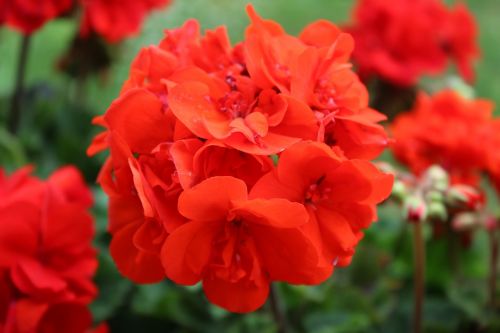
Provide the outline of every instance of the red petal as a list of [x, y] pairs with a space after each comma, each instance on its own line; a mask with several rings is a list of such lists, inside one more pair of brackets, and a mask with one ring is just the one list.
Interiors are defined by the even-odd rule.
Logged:
[[356, 231], [369, 227], [372, 222], [376, 219], [376, 211], [370, 206], [366, 204], [362, 204], [350, 202], [344, 202], [332, 205], [330, 208], [334, 210], [346, 218], [349, 222], [353, 230]]
[[83, 177], [79, 170], [73, 166], [66, 166], [60, 168], [51, 174], [48, 181], [56, 187], [56, 188], [64, 193], [65, 197], [69, 202], [76, 203], [88, 208], [93, 204], [93, 200], [92, 193], [87, 186]]
[[323, 241], [323, 247], [328, 259], [333, 261], [337, 259], [337, 257], [348, 254], [352, 254], [354, 246], [358, 243], [358, 238], [353, 231], [348, 221], [341, 215], [327, 208], [321, 207], [317, 209], [316, 214], [320, 231]]
[[108, 148], [108, 138], [109, 132], [105, 131], [98, 134], [93, 138], [91, 143], [88, 148], [87, 147], [86, 153], [88, 156], [92, 156]]
[[[194, 172], [196, 176], [195, 183], [212, 176], [232, 176], [241, 179], [246, 183], [248, 188], [254, 185], [261, 176], [273, 168], [272, 160], [266, 156], [259, 156], [245, 153], [231, 148], [219, 141], [212, 141], [205, 142], [205, 145], [197, 151], [194, 160]], [[220, 161], [226, 161], [223, 163]]]
[[17, 202], [6, 207], [0, 208], [0, 266], [10, 266], [23, 258], [33, 257], [36, 253], [39, 242], [39, 227], [40, 211], [34, 206], [28, 203]]
[[194, 184], [196, 175], [193, 169], [193, 160], [195, 155], [199, 149], [203, 146], [203, 142], [197, 139], [188, 139], [176, 141], [171, 147], [170, 151], [173, 161], [175, 165], [180, 184], [182, 185], [183, 189], [188, 189]]
[[382, 172], [372, 163], [367, 161], [357, 160], [353, 162], [355, 165], [372, 184], [372, 194], [363, 202], [369, 203], [376, 204], [381, 202], [388, 198], [391, 193], [394, 181], [394, 175]]
[[137, 283], [153, 283], [161, 281], [164, 277], [164, 272], [158, 255], [154, 255], [140, 250], [134, 245], [133, 240], [134, 236], [140, 225], [140, 223], [131, 223], [130, 225], [126, 226], [114, 234], [110, 246], [110, 252], [116, 264], [119, 271], [128, 278]]
[[201, 278], [202, 271], [210, 258], [213, 244], [213, 238], [220, 228], [220, 224], [212, 222], [196, 221], [186, 223], [174, 231], [167, 239], [162, 249], [161, 255], [163, 264], [167, 277], [177, 283], [185, 285], [192, 285], [198, 282]]
[[272, 132], [278, 134], [301, 138], [305, 140], [312, 140], [316, 139], [318, 130], [317, 120], [308, 105], [292, 97], [283, 95], [288, 105], [286, 113], [280, 125], [271, 129]]
[[148, 253], [154, 255], [158, 255], [160, 252], [165, 240], [167, 234], [165, 230], [161, 224], [155, 220], [147, 219], [141, 224], [135, 233], [133, 237], [133, 242], [136, 247], [140, 250]]
[[282, 281], [294, 284], [317, 284], [322, 282], [330, 276], [332, 271], [331, 265], [327, 270], [318, 268], [319, 258], [322, 254], [313, 243], [300, 229], [279, 229], [256, 225], [251, 227], [253, 239], [255, 240], [257, 249], [261, 255], [261, 259], [271, 280]]
[[301, 33], [300, 32], [299, 38], [306, 44], [318, 47], [328, 47], [335, 43], [342, 31], [335, 25], [329, 21], [325, 20], [318, 20], [305, 27]]
[[110, 195], [109, 198], [108, 210], [109, 220], [109, 224], [108, 228], [110, 233], [114, 234], [119, 230], [130, 223], [142, 220], [144, 216], [143, 213], [143, 209], [140, 201], [138, 197], [134, 195], [123, 195], [118, 196], [114, 195]]
[[267, 135], [269, 128], [268, 121], [267, 123], [267, 118], [262, 113], [258, 112], [253, 112], [248, 115], [244, 118], [245, 123], [248, 127], [250, 129], [257, 135], [262, 137]]
[[191, 131], [199, 137], [207, 139], [213, 136], [218, 137], [226, 137], [230, 130], [228, 118], [222, 113], [217, 110], [210, 99], [210, 91], [208, 86], [199, 82], [186, 82], [178, 85], [171, 89], [169, 94], [168, 101], [172, 111], [181, 122]]
[[84, 333], [92, 327], [92, 316], [90, 312], [84, 304], [72, 303], [66, 302], [68, 303], [62, 303], [51, 305], [44, 314], [39, 323], [37, 332], [44, 333], [56, 333], [60, 332], [73, 333]]
[[234, 201], [234, 207], [230, 212], [242, 218], [249, 223], [277, 228], [295, 228], [308, 222], [308, 215], [303, 205], [295, 202], [291, 202], [285, 199], [252, 199], [254, 200]]
[[262, 155], [271, 155], [276, 154], [281, 152], [292, 145], [300, 141], [300, 138], [286, 136], [277, 134], [270, 132], [268, 135], [262, 138], [256, 138], [257, 143], [254, 143], [248, 140], [245, 136], [240, 133], [233, 134], [228, 138], [224, 141], [227, 145], [236, 149], [244, 152], [249, 154]]
[[356, 161], [344, 161], [337, 168], [327, 171], [325, 182], [327, 182], [332, 191], [328, 198], [333, 202], [353, 202], [366, 200], [372, 192], [372, 184], [356, 166]]
[[341, 164], [342, 158], [335, 154], [327, 145], [316, 142], [308, 141], [296, 144], [282, 153], [278, 164], [277, 171], [280, 182], [303, 192], [312, 184], [316, 183], [320, 177], [322, 177], [332, 170], [334, 170]]
[[18, 263], [11, 272], [11, 277], [13, 282], [20, 291], [32, 297], [54, 297], [59, 293], [63, 291], [68, 287], [66, 281], [56, 272], [44, 267], [38, 262], [34, 260], [23, 260]]
[[208, 299], [213, 303], [229, 311], [237, 313], [245, 313], [254, 311], [263, 306], [269, 293], [269, 281], [261, 274], [259, 280], [250, 282], [242, 279], [234, 283], [215, 277], [209, 277], [203, 280], [203, 289]]
[[117, 99], [110, 107], [105, 115], [105, 119], [111, 131], [118, 133], [128, 145], [133, 152], [142, 153], [147, 153], [160, 143], [168, 140], [173, 135], [164, 129], [170, 128], [169, 119], [163, 111], [164, 106], [160, 100], [153, 94], [144, 89], [139, 88], [135, 88], [128, 91]]
[[208, 179], [182, 193], [179, 198], [179, 212], [187, 218], [196, 221], [210, 221], [225, 220], [228, 213], [232, 206], [232, 201], [241, 200], [246, 200], [247, 196], [247, 188], [244, 182], [234, 177], [217, 176]]

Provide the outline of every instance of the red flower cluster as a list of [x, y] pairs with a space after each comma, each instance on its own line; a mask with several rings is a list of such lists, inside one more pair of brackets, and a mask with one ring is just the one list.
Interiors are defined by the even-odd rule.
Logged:
[[138, 33], [143, 21], [145, 17], [150, 11], [167, 5], [171, 0], [79, 0], [83, 10], [83, 17], [81, 27], [81, 35], [86, 36], [91, 33], [95, 33], [103, 37], [109, 42], [118, 42], [126, 38]]
[[449, 57], [455, 61], [462, 76], [468, 80], [472, 80], [474, 75], [471, 63], [480, 54], [476, 44], [477, 30], [476, 22], [464, 4], [460, 3], [449, 9], [441, 0], [400, 0], [396, 1], [376, 0], [360, 0], [354, 12], [354, 25], [348, 29], [353, 35], [356, 42], [356, 46], [353, 56], [359, 66], [362, 77], [377, 75], [397, 85], [406, 86], [414, 85], [421, 76], [441, 73], [446, 68]]
[[72, 167], [64, 167], [52, 174], [46, 183], [29, 175], [29, 169], [25, 168], [8, 177], [0, 169], [0, 332], [11, 333], [88, 332], [93, 320], [86, 306], [94, 299], [97, 290], [92, 280], [97, 264], [96, 255], [91, 243], [94, 234], [93, 221], [87, 211], [92, 202], [91, 193], [84, 183], [78, 171]]
[[390, 194], [393, 178], [374, 167], [368, 160], [378, 155], [387, 144], [387, 135], [379, 122], [385, 117], [367, 107], [368, 97], [366, 89], [353, 72], [348, 61], [353, 45], [352, 38], [327, 21], [319, 21], [307, 27], [298, 38], [289, 35], [275, 22], [261, 19], [249, 6], [250, 23], [243, 42], [231, 47], [225, 28], [221, 27], [200, 36], [198, 23], [190, 19], [179, 29], [168, 31], [159, 45], [144, 48], [132, 64], [130, 75], [120, 95], [104, 115], [94, 120], [107, 130], [96, 137], [88, 151], [89, 155], [108, 148], [111, 154], [100, 173], [99, 181], [109, 196], [111, 252], [120, 272], [137, 283], [153, 283], [167, 277], [180, 284], [191, 285], [201, 281], [206, 295], [211, 302], [235, 312], [254, 311], [266, 301], [271, 281], [283, 281], [295, 284], [318, 284], [332, 273], [335, 265], [348, 265], [363, 231], [376, 219], [376, 205]]
[[32, 33], [41, 27], [47, 22], [69, 11], [78, 3], [82, 10], [81, 35], [85, 37], [93, 33], [97, 34], [110, 42], [118, 42], [137, 33], [145, 17], [151, 11], [170, 4], [170, 0], [0, 0], [0, 24], [5, 23], [27, 35]]
[[493, 104], [485, 100], [469, 100], [452, 91], [443, 91], [431, 97], [423, 93], [419, 94], [415, 107], [408, 113], [402, 114], [395, 119], [392, 128], [395, 142], [392, 148], [397, 159], [410, 168], [412, 172], [419, 174], [433, 164], [439, 164], [450, 173], [453, 183], [464, 183], [476, 186], [480, 172], [486, 170], [491, 161], [491, 153], [497, 150], [485, 143], [491, 142], [493, 133], [492, 126], [493, 122], [492, 117]]
[[47, 22], [68, 11], [72, 6], [74, 0], [0, 0], [0, 24], [4, 23], [20, 31], [25, 34], [31, 34], [42, 26]]
[[500, 119], [496, 118], [491, 124], [489, 128], [490, 133], [488, 142], [484, 143], [486, 148], [488, 151], [488, 160], [487, 173], [490, 177], [490, 178], [498, 193], [500, 193], [500, 135]]

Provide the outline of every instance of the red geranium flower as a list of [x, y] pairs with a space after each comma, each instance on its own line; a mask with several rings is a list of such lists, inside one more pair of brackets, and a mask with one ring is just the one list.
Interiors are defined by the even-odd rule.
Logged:
[[411, 171], [418, 175], [433, 164], [438, 164], [450, 173], [454, 183], [462, 183], [476, 185], [479, 173], [486, 168], [490, 154], [487, 148], [493, 105], [490, 101], [482, 100], [469, 100], [452, 91], [444, 91], [432, 96], [420, 93], [415, 106], [410, 112], [398, 116], [393, 123], [392, 130], [395, 142], [392, 148], [396, 158], [402, 163], [409, 167]]
[[[369, 108], [367, 90], [350, 68], [348, 61], [353, 41], [327, 21], [321, 21], [308, 27], [299, 38], [289, 36], [274, 22], [262, 20], [249, 8], [252, 23], [243, 42], [232, 47], [223, 27], [201, 35], [197, 21], [191, 20], [178, 29], [169, 30], [159, 45], [144, 48], [132, 63], [130, 74], [119, 96], [103, 116], [96, 117], [94, 123], [106, 128], [95, 139], [87, 151], [90, 155], [109, 148], [110, 156], [101, 170], [98, 181], [109, 196], [109, 228], [112, 238], [110, 250], [120, 272], [137, 283], [157, 282], [166, 276], [181, 284], [193, 284], [201, 280], [209, 300], [231, 311], [244, 312], [255, 310], [265, 302], [271, 281], [305, 284], [319, 283], [331, 275], [334, 258], [347, 265], [363, 229], [375, 219], [374, 206], [388, 195], [393, 179], [381, 173], [367, 161], [347, 161], [353, 157], [370, 159], [379, 154], [387, 143], [387, 135], [379, 123], [384, 117]], [[339, 173], [322, 169], [328, 177], [325, 183], [346, 197], [321, 202], [327, 212], [334, 215], [341, 226], [321, 239], [314, 231], [319, 228], [308, 202], [288, 198], [271, 190], [267, 193], [266, 184], [275, 172], [273, 160], [280, 159], [278, 169], [289, 168], [294, 175], [292, 187], [309, 181], [310, 172], [291, 156], [300, 150], [305, 139], [310, 151], [298, 155], [316, 157], [318, 148], [322, 157], [306, 162], [321, 164], [336, 169]], [[249, 200], [247, 191], [253, 187], [252, 196]], [[327, 224], [323, 214], [320, 222]]]
[[388, 143], [387, 136], [383, 127], [378, 123], [386, 119], [385, 116], [368, 107], [368, 94], [365, 87], [352, 70], [348, 61], [353, 48], [353, 41], [350, 35], [342, 32], [334, 25], [326, 20], [318, 21], [305, 28], [298, 38], [287, 35], [279, 25], [273, 22], [262, 20], [250, 6], [248, 10], [252, 23], [246, 33], [246, 40], [244, 45], [248, 69], [253, 80], [263, 88], [275, 88], [309, 105], [316, 119], [318, 126], [316, 139], [330, 145], [340, 147], [349, 158], [373, 159], [379, 155]]
[[301, 226], [302, 230], [312, 237], [324, 256], [323, 266], [330, 274], [333, 269], [333, 264], [344, 265], [349, 263], [354, 253], [354, 248], [362, 236], [362, 230], [368, 227], [376, 218], [375, 206], [390, 195], [393, 182], [393, 176], [381, 172], [369, 162], [361, 160], [348, 160], [336, 151], [332, 150], [325, 144], [312, 142], [302, 142], [291, 147], [281, 154], [277, 168], [260, 179], [251, 192], [250, 198], [283, 198], [303, 204], [306, 208], [309, 215], [309, 223]]
[[268, 155], [277, 153], [302, 139], [313, 139], [317, 130], [314, 116], [307, 105], [289, 96], [279, 94], [271, 89], [262, 90], [257, 87], [251, 79], [245, 76], [228, 76], [225, 81], [209, 76], [202, 72], [192, 71], [191, 75], [183, 82], [173, 87], [168, 97], [168, 102], [175, 116], [192, 132], [200, 138], [220, 140], [230, 147], [252, 154]]
[[469, 81], [474, 77], [471, 62], [477, 58], [479, 54], [477, 43], [477, 28], [474, 18], [463, 4], [458, 4], [453, 8], [448, 9], [441, 0], [403, 0], [395, 2], [390, 2], [383, 0], [360, 0], [355, 10], [352, 27], [348, 29], [352, 34], [356, 42], [356, 46], [353, 56], [359, 67], [360, 74], [364, 77], [376, 75], [397, 85], [406, 86], [414, 85], [421, 76], [427, 74], [437, 74], [443, 72], [450, 58], [456, 62], [462, 76]]
[[96, 33], [110, 42], [118, 42], [127, 37], [133, 36], [138, 33], [145, 17], [150, 11], [167, 5], [171, 0], [79, 0], [83, 9], [83, 16], [81, 28], [81, 34], [85, 36], [91, 33]]
[[[244, 181], [248, 188], [251, 188], [263, 175], [271, 170], [273, 166], [271, 158], [265, 156], [248, 154], [231, 148], [218, 141], [208, 141], [203, 144], [199, 139], [192, 139], [190, 140], [181, 140], [174, 143], [171, 149], [176, 167], [179, 180], [185, 190], [212, 176], [233, 176]], [[199, 147], [193, 156], [190, 150], [193, 145]]]
[[4, 22], [8, 25], [22, 32], [23, 34], [28, 35], [42, 27], [45, 23], [69, 10], [72, 6], [74, 0], [0, 0], [0, 24]]
[[317, 255], [314, 244], [297, 228], [307, 222], [307, 213], [302, 205], [282, 199], [248, 199], [246, 184], [235, 177], [213, 177], [182, 193], [179, 202], [179, 211], [191, 221], [177, 229], [169, 236], [162, 250], [162, 256], [167, 276], [177, 283], [189, 285], [202, 281], [204, 290], [210, 301], [234, 312], [245, 312], [252, 311], [263, 305], [268, 295], [270, 281], [276, 280], [294, 283], [305, 283], [318, 282], [316, 277]]
[[488, 159], [487, 172], [495, 187], [498, 193], [500, 193], [500, 149], [497, 148], [500, 147], [500, 119], [493, 120], [488, 128], [489, 133], [488, 140], [484, 143], [486, 147]]
[[[127, 135], [126, 127], [117, 126], [117, 130], [110, 136], [112, 158], [107, 161], [99, 176], [99, 181], [109, 196], [109, 213], [110, 219], [109, 230], [112, 235], [110, 250], [119, 270], [127, 277], [138, 283], [150, 283], [160, 281], [164, 276], [163, 269], [159, 260], [159, 251], [167, 235], [184, 221], [177, 211], [177, 199], [182, 189], [175, 174], [175, 169], [170, 152], [169, 144], [159, 144], [156, 148], [152, 145], [148, 154], [146, 148], [149, 144], [146, 136], [136, 132], [135, 136]], [[115, 120], [119, 125], [120, 118], [114, 118], [110, 112], [109, 122], [111, 127], [115, 125]], [[148, 129], [147, 123], [136, 122], [141, 129]], [[138, 158], [134, 157], [133, 152], [144, 152]], [[128, 146], [126, 139], [130, 142]]]
[[65, 167], [58, 170], [45, 182], [29, 175], [29, 169], [23, 169], [8, 177], [0, 172], [0, 328], [7, 333], [55, 332], [60, 330], [85, 333], [92, 326], [92, 318], [87, 306], [95, 297], [97, 291], [92, 279], [97, 266], [96, 253], [91, 244], [94, 234], [93, 221], [87, 210], [92, 203], [91, 192], [85, 185], [79, 172], [74, 167]]

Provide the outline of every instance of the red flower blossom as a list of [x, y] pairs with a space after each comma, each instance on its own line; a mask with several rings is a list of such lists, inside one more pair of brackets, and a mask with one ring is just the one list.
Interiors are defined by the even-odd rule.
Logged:
[[411, 171], [418, 175], [433, 164], [438, 164], [450, 173], [453, 183], [460, 183], [476, 185], [479, 173], [486, 168], [490, 154], [486, 148], [489, 136], [488, 130], [492, 115], [493, 104], [485, 100], [468, 100], [453, 91], [443, 91], [431, 97], [420, 92], [415, 107], [409, 112], [398, 116], [393, 123], [392, 130], [395, 142], [392, 148], [396, 158], [402, 163], [409, 167]]
[[314, 117], [307, 105], [289, 96], [281, 95], [270, 89], [264, 90], [258, 89], [250, 78], [243, 76], [227, 77], [225, 82], [216, 78], [211, 78], [204, 73], [193, 71], [186, 81], [174, 86], [170, 92], [168, 102], [175, 116], [192, 132], [200, 138], [220, 140], [230, 147], [252, 154], [268, 155], [277, 153], [301, 139], [313, 139], [316, 131], [316, 126]]
[[86, 212], [92, 201], [91, 194], [78, 171], [72, 167], [66, 167], [58, 170], [45, 182], [29, 175], [29, 169], [23, 169], [9, 177], [0, 174], [0, 276], [0, 328], [7, 333], [55, 332], [62, 330], [69, 332], [86, 332], [92, 324], [92, 318], [86, 306], [95, 298], [97, 289], [91, 279], [97, 266], [96, 254], [91, 244], [94, 233], [92, 217]]
[[268, 294], [270, 281], [276, 280], [294, 283], [305, 283], [316, 282], [315, 270], [317, 263], [317, 255], [314, 244], [297, 228], [307, 222], [307, 213], [302, 205], [281, 199], [248, 199], [245, 183], [233, 177], [213, 177], [182, 193], [179, 202], [179, 211], [191, 221], [176, 229], [169, 237], [162, 250], [162, 256], [167, 276], [177, 283], [189, 285], [202, 281], [204, 290], [210, 301], [234, 312], [245, 312], [252, 311], [264, 304]]
[[359, 67], [360, 74], [364, 77], [376, 75], [397, 85], [406, 86], [414, 85], [422, 75], [429, 75], [443, 73], [449, 59], [453, 59], [457, 64], [461, 74], [466, 80], [473, 81], [472, 61], [478, 57], [479, 52], [476, 40], [477, 36], [477, 28], [474, 18], [463, 4], [458, 4], [453, 8], [448, 9], [441, 0], [402, 0], [394, 3], [383, 0], [360, 0], [354, 12], [353, 25], [348, 29], [354, 37], [356, 44], [353, 56]]
[[362, 236], [362, 230], [368, 227], [376, 218], [375, 205], [388, 197], [392, 189], [393, 179], [392, 175], [382, 173], [369, 162], [361, 160], [347, 160], [324, 144], [311, 142], [303, 142], [293, 146], [282, 153], [276, 170], [261, 178], [251, 191], [250, 198], [283, 198], [303, 204], [306, 208], [309, 215], [309, 223], [301, 226], [302, 230], [310, 235], [324, 255], [323, 267], [330, 273], [333, 268], [332, 264], [345, 265], [349, 263], [354, 252], [354, 248]]
[[85, 36], [91, 33], [96, 33], [112, 43], [121, 41], [125, 38], [132, 36], [138, 33], [145, 17], [150, 11], [167, 5], [171, 0], [79, 0], [83, 9], [83, 17], [81, 27], [81, 34]]
[[212, 30], [207, 30], [203, 36], [200, 33], [200, 28], [199, 24], [196, 20], [192, 19], [185, 22], [183, 26], [177, 29], [167, 30], [164, 39], [159, 43], [159, 48], [172, 54], [177, 58], [179, 67], [196, 66], [210, 73], [219, 74], [222, 79], [227, 75], [232, 75], [241, 74], [245, 68], [245, 61], [242, 52], [241, 43], [234, 47], [231, 45], [226, 28], [222, 26]]
[[73, 4], [73, 0], [0, 0], [0, 24], [5, 23], [9, 26], [21, 31], [23, 34], [28, 35], [41, 28], [44, 24], [69, 10]]
[[[263, 175], [271, 170], [273, 166], [272, 161], [269, 157], [244, 153], [231, 148], [218, 141], [207, 141], [204, 145], [200, 140], [193, 139], [191, 140], [183, 140], [175, 142], [171, 149], [172, 155], [176, 156], [174, 163], [176, 164], [177, 174], [184, 189], [189, 188], [203, 180], [213, 176], [232, 176], [244, 181], [248, 188], [251, 188]], [[190, 148], [193, 144], [199, 147], [193, 156]]]
[[[352, 156], [370, 160], [381, 152], [387, 141], [387, 135], [379, 123], [384, 117], [368, 107], [368, 92], [351, 69], [348, 60], [353, 41], [327, 21], [321, 21], [308, 27], [299, 38], [289, 36], [276, 23], [262, 20], [249, 8], [252, 23], [243, 42], [235, 46], [230, 45], [225, 28], [218, 28], [201, 36], [197, 21], [191, 20], [178, 29], [169, 30], [159, 45], [144, 48], [132, 63], [130, 74], [120, 94], [104, 115], [95, 118], [93, 122], [106, 129], [93, 140], [88, 150], [90, 155], [109, 148], [110, 154], [100, 173], [98, 181], [109, 196], [109, 231], [112, 237], [110, 252], [120, 272], [138, 284], [157, 282], [166, 276], [179, 284], [192, 284], [202, 280], [208, 300], [231, 311], [244, 312], [255, 310], [265, 302], [271, 281], [305, 284], [320, 283], [331, 274], [335, 257], [347, 265], [363, 229], [375, 218], [374, 208], [389, 192], [393, 179], [381, 173], [367, 161], [348, 161]], [[301, 162], [289, 157], [302, 149], [300, 141], [306, 140], [312, 156], [322, 155], [313, 161], [301, 152], [300, 156], [313, 163], [327, 161], [328, 167], [338, 167], [337, 173], [323, 169], [328, 176], [326, 183], [348, 198], [322, 202], [326, 212], [340, 221], [340, 229], [330, 233], [323, 242], [315, 231], [320, 222], [312, 221], [311, 205], [303, 200], [276, 198], [272, 189], [267, 193], [266, 184], [275, 172], [273, 160], [280, 159], [278, 169], [290, 168], [295, 187], [309, 180], [310, 175]], [[247, 190], [253, 188], [263, 192], [248, 199]], [[333, 147], [311, 141], [324, 141]], [[322, 214], [321, 224], [328, 218]]]
[[298, 38], [287, 35], [281, 27], [273, 22], [262, 20], [250, 6], [248, 10], [252, 23], [246, 33], [245, 48], [248, 70], [254, 81], [263, 88], [276, 88], [309, 105], [315, 116], [318, 127], [316, 138], [330, 145], [340, 147], [348, 157], [372, 159], [378, 156], [388, 143], [387, 135], [379, 122], [386, 119], [385, 116], [368, 107], [368, 94], [365, 87], [352, 70], [348, 60], [353, 48], [353, 41], [350, 35], [342, 32], [334, 25], [327, 21], [318, 21], [305, 28]]
[[111, 148], [113, 159], [108, 160], [100, 173], [99, 181], [110, 198], [109, 205], [109, 213], [110, 219], [109, 230], [112, 235], [112, 241], [110, 247], [111, 254], [121, 273], [137, 283], [150, 283], [159, 281], [165, 276], [159, 258], [159, 252], [167, 235], [184, 221], [177, 211], [177, 199], [182, 189], [175, 175], [175, 167], [173, 163], [168, 144], [160, 144], [148, 154], [142, 154], [139, 158], [135, 158], [132, 152], [142, 145], [139, 135], [136, 142], [131, 141], [132, 145], [128, 146], [118, 131], [112, 135]]
[[494, 185], [498, 193], [500, 193], [500, 150], [497, 148], [500, 147], [500, 119], [494, 119], [488, 127], [489, 134], [488, 135], [488, 141], [484, 142], [488, 155], [488, 163], [486, 171]]

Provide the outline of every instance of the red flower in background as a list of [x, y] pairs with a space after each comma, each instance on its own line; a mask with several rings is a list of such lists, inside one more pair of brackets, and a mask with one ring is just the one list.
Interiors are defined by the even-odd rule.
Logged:
[[4, 22], [8, 25], [22, 32], [23, 34], [28, 35], [42, 27], [45, 23], [69, 10], [73, 4], [73, 0], [0, 0], [0, 23]]
[[[104, 115], [95, 118], [93, 122], [105, 128], [104, 132], [96, 136], [88, 150], [89, 155], [109, 148], [110, 155], [97, 179], [109, 197], [109, 231], [112, 235], [111, 254], [120, 272], [137, 283], [153, 283], [167, 277], [180, 284], [192, 284], [202, 281], [205, 293], [210, 301], [231, 311], [246, 312], [255, 310], [265, 302], [271, 281], [282, 281], [297, 284], [318, 284], [331, 274], [336, 259], [343, 265], [348, 264], [362, 231], [376, 218], [375, 206], [390, 193], [393, 178], [381, 173], [367, 160], [379, 155], [387, 143], [387, 134], [379, 123], [385, 117], [368, 107], [368, 93], [353, 71], [348, 61], [352, 47], [352, 39], [330, 23], [322, 20], [306, 28], [299, 38], [288, 35], [277, 23], [262, 19], [249, 7], [252, 22], [242, 43], [232, 46], [224, 28], [218, 28], [201, 35], [197, 21], [189, 20], [180, 28], [168, 31], [159, 45], [144, 48], [132, 63], [130, 74], [120, 94]], [[316, 204], [299, 197], [324, 176], [324, 186], [341, 195], [321, 199], [320, 217], [313, 213]], [[273, 175], [277, 175], [274, 183], [285, 182], [291, 177], [296, 196], [291, 198], [267, 185]], [[320, 224], [329, 232], [323, 240], [317, 233]], [[312, 172], [304, 166], [319, 164]], [[273, 164], [273, 159], [279, 159], [278, 170]], [[298, 154], [305, 162], [299, 161], [293, 154]], [[362, 158], [351, 162], [346, 158]], [[335, 223], [327, 223], [332, 215]]]
[[459, 72], [466, 80], [471, 81], [474, 77], [472, 62], [480, 55], [476, 40], [477, 36], [477, 29], [475, 20], [463, 3], [449, 9], [441, 0], [402, 0], [394, 2], [382, 0], [360, 0], [354, 12], [353, 23], [349, 30], [356, 41], [356, 45], [353, 56], [359, 67], [360, 74], [364, 77], [376, 75], [397, 85], [406, 86], [414, 85], [421, 76], [442, 73], [445, 69], [450, 58], [458, 65]]
[[86, 36], [91, 33], [95, 33], [101, 36], [109, 42], [118, 42], [139, 32], [145, 16], [151, 11], [167, 5], [171, 0], [79, 0], [83, 10], [83, 17], [81, 27], [81, 34]]
[[498, 193], [500, 193], [500, 135], [500, 119], [496, 119], [492, 121], [488, 129], [489, 131], [489, 136], [488, 141], [484, 143], [486, 145], [485, 149], [487, 150], [488, 154], [488, 165], [486, 170]]
[[431, 96], [422, 93], [418, 96], [416, 104], [410, 112], [398, 116], [393, 123], [392, 130], [395, 142], [392, 148], [396, 158], [402, 163], [409, 167], [411, 171], [418, 175], [433, 164], [438, 164], [450, 173], [453, 183], [477, 184], [479, 173], [486, 169], [492, 151], [487, 144], [490, 139], [493, 103], [485, 100], [469, 100], [452, 91], [444, 91]]
[[20, 31], [25, 35], [29, 35], [41, 27], [47, 22], [68, 11], [72, 6], [74, 0], [0, 0], [0, 24], [3, 23]]
[[91, 245], [94, 234], [93, 220], [87, 211], [92, 202], [92, 196], [78, 171], [72, 167], [66, 167], [58, 170], [45, 182], [29, 175], [29, 169], [23, 169], [8, 177], [1, 171], [0, 176], [0, 291], [0, 327], [3, 332], [13, 333], [50, 332], [62, 331], [84, 333], [92, 326], [92, 318], [86, 306], [96, 297], [97, 291], [92, 279], [97, 266], [96, 252]]

